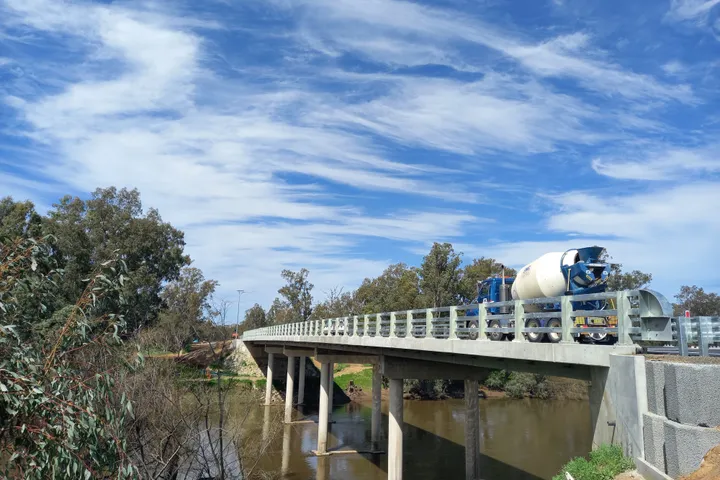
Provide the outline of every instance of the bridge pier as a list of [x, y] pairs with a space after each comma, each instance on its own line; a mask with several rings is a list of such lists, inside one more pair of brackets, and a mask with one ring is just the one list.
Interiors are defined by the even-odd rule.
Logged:
[[298, 384], [297, 405], [304, 405], [305, 384], [306, 364], [306, 356], [299, 356], [299, 375]]
[[465, 448], [466, 480], [480, 480], [480, 448], [479, 443], [480, 423], [478, 397], [479, 383], [477, 379], [466, 380], [464, 382], [464, 387], [466, 414], [465, 431]]
[[265, 401], [265, 405], [271, 405], [272, 393], [273, 372], [274, 354], [272, 353], [268, 353], [268, 361], [266, 375], [266, 384]]
[[389, 382], [390, 384], [390, 403], [389, 416], [388, 439], [388, 480], [402, 480], [403, 474], [403, 378], [391, 378]]
[[292, 356], [287, 356], [287, 376], [286, 387], [285, 410], [285, 414], [284, 423], [292, 423], [292, 417], [294, 393], [295, 365], [295, 361], [296, 357]]
[[381, 401], [382, 375], [380, 365], [376, 363], [373, 365], [372, 384], [372, 405], [371, 428], [371, 442], [373, 451], [378, 451], [380, 448], [380, 436], [382, 415], [381, 414]]
[[329, 375], [330, 363], [322, 363], [321, 368], [320, 391], [318, 421], [318, 438], [317, 455], [323, 455], [327, 453], [328, 425], [329, 390]]
[[334, 395], [334, 368], [335, 362], [328, 362], [329, 369], [328, 386], [329, 397], [328, 404], [328, 422], [332, 424], [332, 418]]

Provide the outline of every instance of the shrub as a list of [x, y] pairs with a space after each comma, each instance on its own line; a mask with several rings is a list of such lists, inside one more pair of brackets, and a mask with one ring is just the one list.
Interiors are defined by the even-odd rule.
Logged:
[[504, 370], [493, 370], [485, 381], [485, 387], [495, 390], [503, 390], [509, 378], [509, 374]]

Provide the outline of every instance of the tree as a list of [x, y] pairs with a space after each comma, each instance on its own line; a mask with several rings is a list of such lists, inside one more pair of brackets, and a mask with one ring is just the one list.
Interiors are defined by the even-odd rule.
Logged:
[[144, 214], [138, 190], [109, 188], [97, 189], [87, 201], [67, 196], [54, 205], [44, 223], [44, 230], [56, 238], [53, 249], [60, 267], [66, 271], [61, 291], [68, 304], [82, 292], [83, 282], [96, 266], [116, 254], [127, 265], [128, 277], [124, 285], [126, 320], [128, 330], [132, 331], [155, 322], [161, 307], [160, 294], [164, 283], [178, 278], [182, 267], [189, 264], [189, 258], [183, 254], [184, 234], [162, 220], [158, 212], [152, 208]]
[[33, 203], [29, 201], [21, 202], [16, 202], [10, 197], [0, 198], [0, 239], [6, 239], [13, 240], [17, 238], [26, 238], [35, 237], [39, 238], [42, 234], [42, 217], [35, 210]]
[[[469, 303], [475, 302], [477, 295], [477, 283], [496, 274], [501, 274], [503, 269], [503, 265], [492, 258], [482, 257], [478, 259], [473, 259], [472, 263], [466, 265], [462, 272], [460, 284], [460, 296], [462, 301]], [[505, 267], [505, 276], [514, 276], [516, 273], [515, 269]]]
[[212, 303], [212, 298], [218, 282], [211, 280], [206, 280], [200, 269], [192, 267], [186, 267], [181, 270], [179, 278], [169, 283], [160, 294], [165, 307], [159, 315], [154, 343], [164, 350], [174, 351], [179, 355], [182, 348], [196, 338], [203, 337], [203, 327], [217, 315]]
[[275, 298], [270, 308], [267, 313], [266, 318], [268, 325], [278, 325], [293, 322], [295, 313], [289, 303], [281, 300], [279, 298]]
[[311, 292], [314, 287], [314, 285], [308, 281], [308, 277], [309, 271], [304, 268], [298, 272], [294, 272], [286, 269], [282, 271], [281, 276], [287, 282], [285, 286], [281, 287], [277, 292], [286, 300], [293, 312], [294, 316], [293, 321], [305, 321], [310, 317], [312, 310], [313, 298]]
[[336, 286], [328, 292], [326, 300], [314, 306], [311, 318], [319, 320], [324, 319], [351, 316], [359, 314], [361, 310], [358, 302], [356, 298], [356, 292], [343, 292], [341, 287]]
[[391, 265], [378, 277], [371, 279], [366, 278], [355, 293], [355, 301], [357, 305], [358, 312], [366, 314], [413, 309], [421, 307], [419, 284], [419, 279], [417, 269], [409, 267], [403, 263]]
[[682, 315], [684, 311], [689, 310], [692, 316], [720, 316], [720, 296], [714, 293], [706, 293], [703, 288], [695, 286], [682, 286], [679, 293], [675, 297], [679, 302], [674, 305], [675, 315]]
[[25, 314], [36, 306], [29, 309], [22, 303], [26, 300], [25, 291], [47, 291], [46, 282], [53, 282], [47, 272], [52, 270], [52, 249], [47, 242], [26, 239], [0, 245], [0, 384], [0, 459], [0, 477], [34, 479], [55, 478], [59, 476], [77, 478], [136, 478], [137, 472], [126, 454], [124, 428], [133, 406], [125, 397], [116, 395], [116, 378], [129, 359], [126, 352], [121, 351], [121, 341], [117, 333], [122, 327], [122, 311], [108, 312], [107, 305], [122, 305], [122, 285], [125, 273], [123, 261], [111, 259], [98, 265], [85, 283], [85, 288], [70, 310], [60, 328], [43, 336], [37, 335], [25, 337], [18, 332], [32, 330], [34, 319]]
[[451, 244], [447, 243], [440, 244], [435, 242], [428, 255], [424, 257], [419, 273], [420, 281], [420, 288], [427, 304], [436, 307], [449, 306], [459, 303], [459, 297], [461, 272], [460, 268], [461, 256], [455, 252]]
[[610, 270], [607, 285], [609, 291], [633, 290], [646, 287], [652, 282], [652, 274], [647, 273], [637, 270], [626, 272], [622, 272], [622, 264], [612, 263], [612, 257], [605, 253], [601, 256], [600, 260], [604, 262], [610, 263]]
[[244, 330], [248, 330], [260, 328], [267, 326], [268, 324], [265, 311], [260, 305], [256, 303], [256, 304], [245, 312], [245, 318], [243, 324]]

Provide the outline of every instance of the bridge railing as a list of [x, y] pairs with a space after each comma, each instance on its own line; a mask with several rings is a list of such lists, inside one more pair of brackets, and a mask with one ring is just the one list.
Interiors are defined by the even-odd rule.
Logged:
[[[526, 333], [553, 333], [561, 335], [561, 343], [572, 343], [574, 334], [586, 334], [599, 333], [617, 336], [619, 345], [631, 345], [634, 337], [638, 337], [642, 329], [640, 314], [640, 293], [636, 289], [631, 291], [607, 292], [593, 294], [475, 304], [347, 316], [327, 319], [275, 325], [245, 332], [243, 340], [270, 339], [274, 337], [325, 337], [339, 335], [355, 337], [408, 338], [428, 338], [454, 340], [488, 340], [488, 334], [497, 333], [514, 335], [514, 341], [524, 342]], [[578, 327], [575, 323], [575, 317], [617, 317], [617, 326], [590, 327], [586, 326]], [[601, 300], [602, 305], [615, 307], [596, 310], [575, 309], [574, 303]], [[526, 326], [529, 319], [559, 319], [551, 326], [539, 327]], [[559, 311], [547, 311], [547, 307], [560, 305]], [[500, 313], [504, 309], [512, 313]], [[496, 324], [492, 328], [487, 325], [491, 323]]]
[[711, 345], [716, 345], [720, 344], [720, 317], [716, 316], [699, 316], [695, 317], [678, 317], [673, 320], [673, 336], [677, 341], [678, 346], [681, 355], [686, 356], [690, 355], [690, 345], [697, 345], [700, 356], [709, 356], [709, 349]]

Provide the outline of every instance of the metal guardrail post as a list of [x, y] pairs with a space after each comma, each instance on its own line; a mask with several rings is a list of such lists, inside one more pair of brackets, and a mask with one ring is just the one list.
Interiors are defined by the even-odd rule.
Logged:
[[352, 318], [352, 336], [359, 336], [357, 332], [358, 330], [358, 317], [359, 316], [355, 315]]
[[573, 311], [572, 303], [570, 297], [566, 296], [561, 298], [561, 343], [569, 344], [574, 342], [571, 330], [574, 324], [572, 315]]
[[366, 336], [374, 336], [370, 334], [369, 327], [369, 320], [370, 316], [368, 315], [363, 315], [363, 322], [364, 326], [363, 335]]
[[432, 338], [433, 326], [432, 324], [433, 320], [433, 313], [432, 309], [426, 309], [425, 328], [425, 338]]
[[712, 335], [710, 324], [712, 318], [710, 317], [700, 316], [702, 317], [698, 317], [698, 342], [699, 352], [700, 356], [709, 356], [709, 346]]
[[398, 336], [396, 331], [397, 323], [397, 319], [395, 313], [396, 312], [391, 312], [390, 315], [390, 326], [389, 337], [396, 337]]
[[457, 306], [451, 306], [449, 313], [449, 339], [457, 338]]
[[376, 336], [381, 335], [381, 322], [382, 322], [380, 314], [376, 314], [375, 317], [374, 335]]
[[626, 291], [619, 291], [616, 295], [617, 321], [618, 335], [618, 345], [632, 345], [633, 341], [629, 334], [629, 330], [632, 326], [632, 322], [629, 313], [630, 308], [629, 299]]
[[524, 306], [521, 300], [515, 300], [514, 313], [515, 328], [514, 326], [515, 337], [513, 341], [518, 342], [525, 342], [527, 341], [525, 337], [522, 332], [524, 328]]
[[409, 335], [411, 338], [415, 336], [414, 333], [413, 316], [412, 312], [408, 310], [406, 313], [406, 324], [407, 326], [406, 337]]
[[487, 340], [486, 327], [487, 329], [487, 308], [484, 303], [480, 303], [478, 307], [478, 326], [479, 330], [478, 339], [481, 340]]
[[678, 342], [678, 348], [681, 356], [689, 356], [689, 348], [687, 334], [688, 332], [687, 327], [689, 327], [690, 319], [686, 317], [677, 317], [676, 320], [677, 324]]

